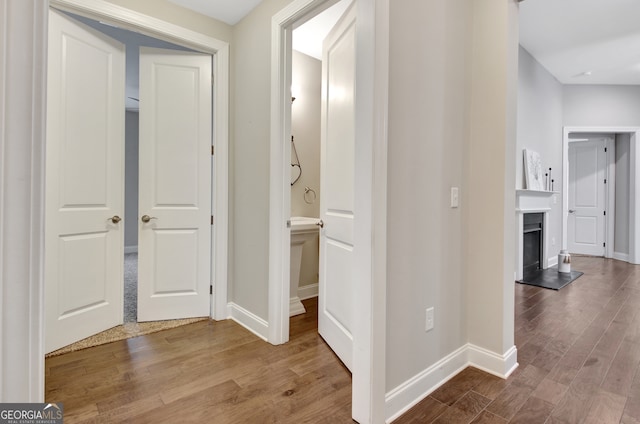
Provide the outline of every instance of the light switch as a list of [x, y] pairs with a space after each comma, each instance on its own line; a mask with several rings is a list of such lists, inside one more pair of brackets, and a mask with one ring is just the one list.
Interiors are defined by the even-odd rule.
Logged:
[[457, 187], [451, 187], [451, 208], [457, 208], [459, 205], [459, 188]]

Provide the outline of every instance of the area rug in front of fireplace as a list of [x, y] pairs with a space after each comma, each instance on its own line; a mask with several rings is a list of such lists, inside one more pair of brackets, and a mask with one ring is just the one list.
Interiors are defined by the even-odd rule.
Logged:
[[536, 286], [549, 289], [558, 290], [564, 287], [583, 275], [583, 273], [578, 271], [572, 271], [569, 273], [559, 273], [557, 267], [551, 267], [553, 268], [541, 269], [530, 273], [521, 280], [517, 280], [518, 283]]

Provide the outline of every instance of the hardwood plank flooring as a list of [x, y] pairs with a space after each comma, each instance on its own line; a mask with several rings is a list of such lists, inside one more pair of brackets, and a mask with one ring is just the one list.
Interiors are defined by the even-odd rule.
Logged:
[[[572, 267], [585, 273], [579, 279], [557, 292], [532, 286], [515, 284], [515, 337], [520, 367], [506, 381], [473, 368], [467, 368], [394, 422], [398, 424], [433, 423], [522, 423], [539, 424], [566, 423], [571, 424], [590, 423], [607, 424], [611, 423], [640, 424], [640, 267], [609, 259], [582, 257], [574, 257]], [[465, 413], [454, 410], [458, 404], [471, 396], [483, 396]]]
[[65, 423], [118, 423], [122, 422], [145, 423], [174, 422], [250, 423], [351, 422], [351, 375], [317, 333], [317, 299], [303, 301], [308, 313], [291, 318], [291, 342], [280, 346], [271, 346], [232, 321], [204, 321], [156, 333], [65, 354], [46, 359], [46, 402], [64, 402]]
[[[46, 359], [45, 365], [47, 402], [64, 402], [66, 423], [148, 423], [171, 422], [254, 423], [351, 423], [351, 376], [317, 334], [317, 301], [304, 301], [308, 313], [291, 319], [291, 343], [272, 347], [232, 321], [207, 321]], [[519, 284], [515, 285], [515, 336], [520, 367], [505, 381], [474, 368], [467, 368], [398, 419], [394, 423], [533, 423], [640, 423], [640, 267], [617, 261], [597, 258], [574, 257], [572, 267], [586, 274], [558, 292]]]

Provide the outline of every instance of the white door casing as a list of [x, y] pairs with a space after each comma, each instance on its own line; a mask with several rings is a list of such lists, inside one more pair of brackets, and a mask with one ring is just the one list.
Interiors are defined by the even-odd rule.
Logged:
[[51, 9], [49, 21], [49, 35], [46, 172], [45, 294], [45, 348], [48, 352], [122, 323], [123, 311], [122, 283], [123, 277], [123, 223], [117, 221], [123, 214], [124, 97], [125, 77], [125, 49], [122, 44]]
[[[211, 121], [212, 87], [211, 81], [212, 67], [211, 56], [205, 54], [172, 50], [140, 47], [140, 66], [139, 215], [138, 219], [139, 233], [138, 321], [149, 321], [191, 317], [208, 316], [210, 308], [211, 259], [211, 219], [212, 125]], [[145, 215], [151, 219], [147, 222], [142, 222]]]
[[320, 334], [348, 368], [352, 370], [353, 354], [353, 338], [352, 334], [354, 294], [353, 276], [354, 224], [354, 162], [355, 132], [355, 72], [356, 10], [352, 4], [323, 42], [321, 133], [321, 187], [320, 216], [324, 225], [320, 232], [319, 287], [318, 328]]
[[570, 253], [604, 256], [605, 252], [605, 212], [607, 207], [605, 177], [606, 179], [606, 139], [601, 139], [587, 141], [573, 142], [569, 144], [569, 179], [567, 227], [568, 243], [568, 249]]

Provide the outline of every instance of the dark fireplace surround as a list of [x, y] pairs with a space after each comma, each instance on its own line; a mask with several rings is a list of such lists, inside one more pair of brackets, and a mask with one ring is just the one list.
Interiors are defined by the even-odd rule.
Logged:
[[542, 268], [543, 246], [543, 237], [544, 213], [525, 213], [523, 217], [523, 277], [525, 278], [534, 274]]

